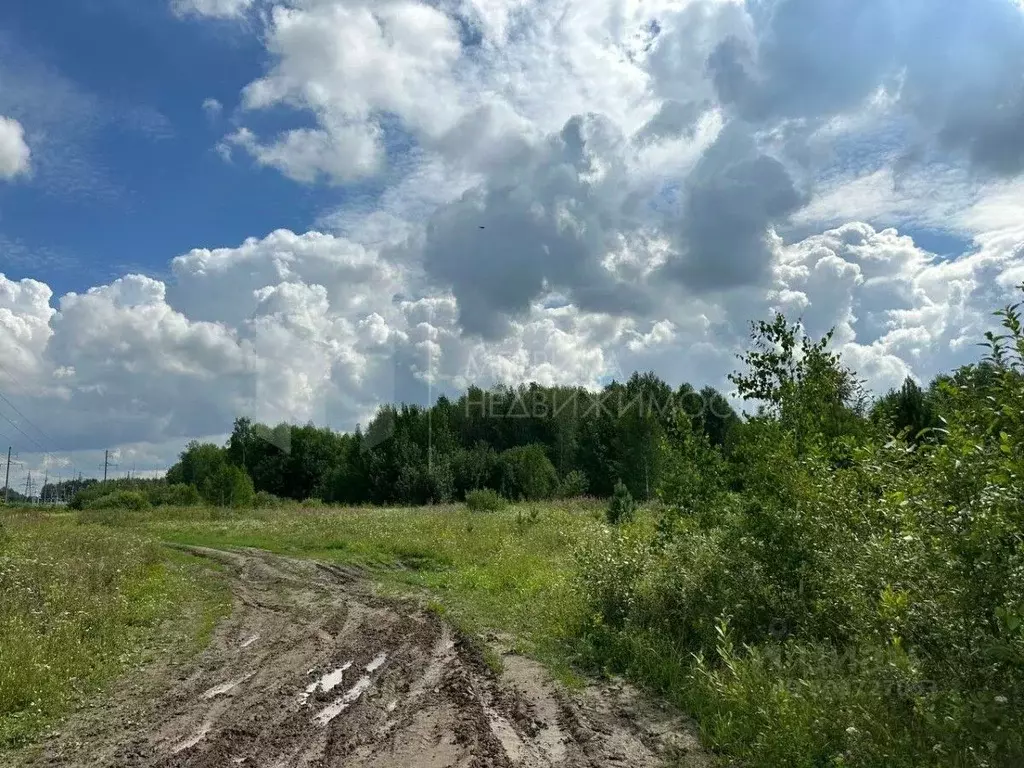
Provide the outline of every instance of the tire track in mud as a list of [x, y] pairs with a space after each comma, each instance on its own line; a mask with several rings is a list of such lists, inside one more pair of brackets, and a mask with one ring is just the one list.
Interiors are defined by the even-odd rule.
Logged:
[[140, 705], [138, 689], [118, 691], [95, 712], [70, 721], [30, 764], [39, 766], [260, 767], [344, 766], [350, 768], [600, 768], [661, 765], [671, 756], [673, 765], [710, 766], [685, 718], [667, 713], [624, 686], [593, 687], [571, 694], [555, 683], [540, 666], [520, 656], [505, 656], [506, 671], [498, 677], [485, 665], [477, 652], [439, 617], [409, 605], [376, 597], [358, 570], [308, 561], [287, 559], [252, 550], [229, 552], [190, 548], [191, 552], [227, 565], [235, 600], [233, 615], [219, 626], [207, 651], [187, 666], [153, 673], [150, 697]]

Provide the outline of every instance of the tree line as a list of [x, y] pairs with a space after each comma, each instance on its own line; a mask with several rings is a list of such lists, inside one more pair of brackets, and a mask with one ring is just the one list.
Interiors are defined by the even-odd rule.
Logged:
[[365, 430], [341, 433], [311, 425], [266, 425], [238, 418], [226, 446], [192, 442], [167, 474], [168, 482], [194, 485], [210, 503], [247, 504], [257, 492], [296, 501], [315, 498], [327, 503], [416, 505], [457, 501], [473, 490], [491, 489], [512, 500], [535, 500], [563, 496], [609, 496], [620, 479], [638, 499], [652, 499], [662, 471], [662, 443], [674, 426], [681, 411], [714, 444], [728, 449], [731, 434], [742, 421], [722, 394], [710, 387], [699, 391], [686, 384], [675, 389], [653, 374], [634, 374], [626, 383], [611, 383], [598, 393], [574, 387], [545, 387], [535, 384], [484, 390], [473, 387], [456, 400], [441, 396], [431, 408], [405, 404], [382, 406]]
[[[610, 497], [620, 481], [637, 500], [652, 500], [661, 484], [681, 427], [702, 437], [729, 461], [739, 462], [745, 424], [722, 393], [711, 387], [671, 386], [653, 373], [635, 373], [625, 383], [613, 382], [596, 392], [574, 387], [545, 387], [537, 384], [469, 390], [456, 400], [441, 396], [432, 407], [389, 404], [381, 407], [367, 428], [344, 433], [310, 425], [266, 425], [238, 417], [226, 445], [191, 442], [167, 474], [167, 483], [194, 486], [208, 504], [249, 507], [258, 499], [314, 499], [336, 504], [416, 505], [462, 501], [470, 491], [490, 489], [513, 501], [582, 496]], [[855, 381], [850, 382], [851, 407], [814, 414], [821, 428], [835, 435], [876, 430], [920, 432], [937, 424], [936, 404], [944, 377], [925, 390], [911, 380], [869, 405]]]

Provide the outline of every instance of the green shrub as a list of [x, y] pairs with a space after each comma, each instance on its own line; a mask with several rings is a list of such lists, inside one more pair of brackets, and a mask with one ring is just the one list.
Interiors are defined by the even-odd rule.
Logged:
[[485, 443], [480, 443], [472, 448], [455, 451], [452, 463], [452, 468], [454, 476], [454, 490], [457, 495], [464, 496], [471, 491], [496, 485], [499, 479], [498, 475], [499, 457], [496, 451], [489, 445]]
[[121, 487], [115, 480], [110, 482], [93, 482], [86, 485], [74, 494], [69, 504], [69, 508], [75, 510], [81, 510], [87, 508], [95, 500], [113, 493]]
[[202, 502], [199, 492], [193, 485], [181, 483], [169, 484], [166, 480], [158, 479], [147, 480], [131, 479], [121, 479], [100, 482], [92, 481], [76, 492], [69, 505], [71, 509], [78, 510], [93, 508], [97, 500], [120, 492], [131, 492], [143, 495], [151, 506], [196, 506]]
[[319, 509], [325, 506], [322, 500], [318, 498], [310, 498], [302, 501], [300, 506], [305, 509]]
[[84, 509], [99, 510], [121, 510], [142, 511], [150, 508], [150, 504], [145, 494], [137, 491], [127, 491], [121, 490], [88, 501]]
[[495, 512], [500, 511], [506, 508], [508, 504], [507, 500], [495, 491], [491, 489], [482, 489], [473, 491], [466, 494], [466, 502], [467, 506], [471, 511], [478, 512]]
[[607, 509], [606, 517], [609, 524], [614, 525], [631, 522], [635, 518], [636, 504], [626, 485], [620, 481], [615, 484], [613, 496]]
[[281, 507], [284, 503], [280, 498], [266, 491], [259, 491], [254, 494], [252, 506], [257, 509], [268, 509]]
[[586, 474], [578, 470], [573, 470], [563, 477], [558, 486], [556, 494], [559, 499], [569, 499], [584, 497], [588, 492], [589, 484]]
[[246, 472], [238, 467], [225, 463], [216, 468], [205, 480], [201, 489], [202, 495], [206, 502], [215, 506], [228, 507], [252, 507], [255, 496], [252, 480]]
[[646, 541], [639, 535], [629, 529], [602, 527], [598, 536], [584, 541], [575, 553], [579, 583], [588, 600], [591, 609], [590, 614], [598, 623], [598, 629], [605, 627], [619, 628], [634, 610], [641, 579], [650, 566], [650, 553]]
[[172, 484], [160, 483], [147, 486], [145, 491], [151, 506], [169, 506], [186, 507], [197, 506], [202, 503], [202, 499], [197, 488], [192, 485], [181, 483]]
[[[631, 673], [698, 716], [707, 743], [752, 768], [782, 766], [1024, 766], [1024, 323], [1018, 306], [1001, 312], [1005, 334], [988, 336], [989, 359], [939, 382], [932, 397], [944, 425], [937, 437], [910, 433], [894, 440], [871, 427], [852, 376], [822, 342], [810, 343], [782, 320], [756, 326], [754, 351], [745, 357], [750, 373], [732, 377], [742, 394], [765, 404], [739, 431], [726, 466], [716, 448], [688, 433], [671, 434], [661, 492], [664, 509], [658, 529], [614, 528], [579, 556], [579, 587], [591, 618], [579, 628], [584, 655], [599, 666]], [[628, 507], [627, 495], [617, 489], [608, 521], [620, 520], [615, 504]]]
[[502, 494], [507, 498], [519, 501], [534, 501], [550, 498], [558, 485], [557, 471], [541, 445], [528, 445], [510, 449], [502, 453], [499, 458], [500, 485]]

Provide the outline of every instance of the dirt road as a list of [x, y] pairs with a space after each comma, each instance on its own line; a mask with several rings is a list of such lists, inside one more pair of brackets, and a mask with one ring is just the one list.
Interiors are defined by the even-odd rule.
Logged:
[[236, 601], [232, 616], [219, 627], [209, 648], [189, 665], [148, 672], [148, 680], [125, 685], [98, 708], [73, 718], [30, 764], [38, 766], [342, 766], [349, 768], [425, 768], [468, 767], [565, 768], [676, 765], [709, 766], [687, 722], [647, 702], [626, 686], [612, 685], [570, 693], [552, 681], [540, 666], [519, 656], [504, 656], [505, 672], [496, 676], [471, 647], [438, 617], [413, 606], [376, 597], [358, 572], [251, 551], [229, 553], [193, 550], [226, 564]]

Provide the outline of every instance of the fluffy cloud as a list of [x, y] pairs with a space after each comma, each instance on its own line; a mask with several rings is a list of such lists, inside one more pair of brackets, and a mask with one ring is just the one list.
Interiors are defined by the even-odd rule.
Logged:
[[248, 150], [258, 164], [276, 168], [293, 180], [301, 182], [313, 182], [323, 177], [334, 183], [348, 182], [373, 174], [380, 166], [382, 155], [378, 132], [374, 126], [363, 124], [344, 124], [329, 131], [318, 129], [294, 129], [268, 144], [261, 143], [250, 130], [243, 128], [227, 137], [220, 147], [229, 150], [232, 145]]
[[812, 0], [774, 0], [751, 11], [753, 39], [730, 35], [719, 43], [707, 62], [719, 100], [735, 109], [745, 120], [760, 121], [789, 118], [820, 119], [862, 107], [880, 88], [895, 93], [894, 107], [915, 120], [922, 141], [966, 154], [979, 170], [1012, 176], [1024, 170], [1024, 141], [1016, 127], [1024, 115], [1024, 89], [1018, 76], [1024, 61], [1024, 17], [1019, 6], [1006, 0], [980, 0], [969, 5], [950, 0], [938, 2], [883, 0], [841, 0], [827, 4]]
[[793, 317], [801, 317], [809, 332], [818, 336], [834, 328], [836, 344], [850, 365], [857, 369], [876, 392], [897, 384], [909, 374], [923, 379], [978, 359], [977, 344], [993, 323], [991, 312], [1009, 301], [1020, 271], [1021, 258], [1019, 241], [977, 239], [976, 249], [950, 260], [922, 250], [909, 238], [892, 229], [877, 231], [865, 224], [853, 223], [786, 247], [778, 245], [778, 262], [775, 272], [776, 287], [769, 295], [769, 302]]
[[15, 177], [30, 172], [30, 165], [31, 151], [25, 140], [23, 126], [16, 120], [0, 116], [0, 180], [9, 180]]
[[50, 322], [54, 312], [50, 305], [52, 293], [48, 286], [35, 280], [25, 279], [15, 282], [0, 274], [0, 360], [9, 374], [13, 372], [16, 380], [38, 375], [41, 358], [52, 333]]
[[477, 385], [526, 381], [594, 386], [637, 369], [653, 369], [670, 379], [726, 386], [725, 377], [745, 343], [745, 322], [778, 308], [801, 319], [815, 336], [835, 327], [837, 348], [877, 392], [912, 374], [923, 379], [975, 356], [973, 345], [992, 321], [989, 312], [1007, 296], [1022, 264], [1017, 250], [998, 239], [956, 259], [940, 259], [897, 232], [854, 223], [788, 245], [775, 237], [768, 245], [774, 263], [768, 289], [749, 288], [668, 308], [646, 319], [582, 307], [546, 287], [509, 320], [502, 339], [490, 341], [462, 333], [457, 296], [423, 290], [429, 283], [376, 251], [330, 234], [278, 232], [233, 248], [193, 251], [174, 260], [171, 284], [135, 274], [52, 303], [51, 291], [40, 282], [0, 280], [0, 324], [4, 365], [21, 383], [16, 393], [31, 421], [63, 441], [52, 449], [88, 451], [103, 445], [135, 445], [165, 452], [168, 463], [185, 438], [227, 432], [234, 417], [244, 414], [263, 420], [312, 420], [345, 429], [366, 421], [379, 403], [396, 399], [422, 402], [429, 394]]
[[271, 10], [267, 30], [269, 51], [276, 61], [269, 74], [247, 85], [242, 95], [243, 108], [251, 111], [286, 106], [310, 110], [317, 118], [317, 129], [292, 129], [268, 140], [260, 140], [247, 129], [241, 129], [228, 140], [248, 151], [261, 164], [274, 166], [295, 180], [314, 181], [322, 175], [337, 183], [373, 173], [380, 165], [384, 152], [385, 130], [383, 115], [395, 116], [406, 128], [434, 138], [452, 126], [460, 111], [460, 94], [451, 73], [462, 51], [456, 24], [443, 12], [425, 4], [395, 0], [371, 3], [349, 0], [341, 2], [307, 2], [294, 7], [278, 5]]

